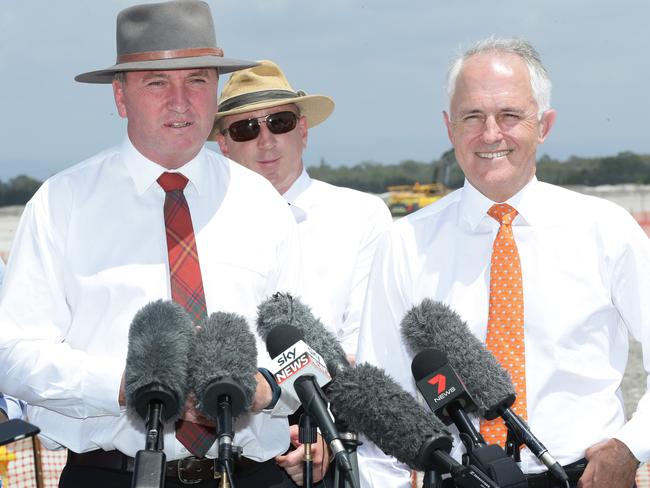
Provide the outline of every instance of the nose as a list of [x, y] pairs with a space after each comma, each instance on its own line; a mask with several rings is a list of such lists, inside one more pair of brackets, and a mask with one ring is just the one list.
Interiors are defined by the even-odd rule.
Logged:
[[173, 111], [179, 113], [183, 113], [187, 111], [189, 106], [188, 88], [184, 84], [180, 84], [176, 85], [174, 84], [169, 88], [168, 108]]
[[494, 115], [489, 115], [485, 120], [485, 125], [482, 136], [483, 140], [486, 144], [493, 144], [500, 141], [502, 139], [502, 135], [500, 127]]
[[258, 147], [263, 148], [269, 148], [274, 146], [276, 141], [275, 135], [268, 129], [266, 122], [261, 120], [259, 121], [260, 127], [260, 132], [257, 139], [257, 143]]

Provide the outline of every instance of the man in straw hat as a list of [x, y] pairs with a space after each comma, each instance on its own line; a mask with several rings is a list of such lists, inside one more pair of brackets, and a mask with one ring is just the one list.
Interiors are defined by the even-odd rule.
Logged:
[[[357, 334], [369, 271], [378, 237], [392, 222], [387, 206], [379, 198], [354, 190], [335, 186], [310, 178], [304, 167], [302, 155], [308, 141], [308, 130], [326, 120], [334, 110], [334, 101], [326, 96], [294, 90], [278, 65], [268, 60], [261, 60], [257, 66], [233, 73], [221, 92], [212, 138], [216, 139], [224, 155], [267, 178], [290, 205], [298, 224], [302, 254], [301, 296], [314, 312], [336, 335], [352, 360], [356, 351]], [[297, 462], [302, 454], [300, 449], [278, 458], [278, 463], [286, 469], [297, 483], [302, 483], [302, 470]], [[297, 426], [292, 426], [292, 442], [298, 447]]]
[[[307, 144], [307, 130], [326, 120], [335, 108], [332, 99], [323, 95], [311, 95], [294, 90], [278, 65], [264, 59], [256, 66], [233, 73], [221, 92], [212, 138], [216, 139], [223, 154], [267, 178], [290, 205], [298, 224], [302, 254], [301, 296], [314, 312], [337, 336], [352, 360], [357, 349], [357, 335], [369, 271], [378, 237], [390, 225], [391, 217], [387, 207], [379, 198], [351, 189], [338, 187], [310, 178], [302, 162], [302, 154]], [[302, 484], [302, 470], [299, 462], [303, 450], [298, 450], [277, 458], [279, 465], [285, 467], [296, 483]], [[298, 428], [292, 425], [292, 442], [298, 447]], [[319, 477], [324, 473], [320, 464], [314, 471]]]
[[304, 167], [302, 155], [308, 141], [308, 130], [326, 120], [335, 108], [331, 97], [316, 94], [310, 95], [294, 90], [279, 67], [271, 61], [263, 60], [256, 66], [233, 73], [221, 92], [212, 138], [216, 139], [224, 155], [267, 178], [290, 205], [298, 224], [303, 256], [302, 268], [301, 294], [316, 314], [338, 337], [347, 353], [352, 356], [356, 351], [356, 337], [369, 270], [378, 236], [390, 225], [391, 217], [386, 205], [377, 197], [347, 188], [338, 187], [310, 178]]
[[[242, 315], [253, 325], [258, 303], [277, 290], [295, 291], [297, 272], [294, 219], [285, 202], [264, 178], [203, 147], [213, 125], [219, 74], [249, 67], [256, 63], [225, 58], [217, 45], [209, 5], [193, 0], [138, 5], [121, 11], [117, 19], [117, 62], [111, 67], [78, 75], [77, 82], [112, 84], [117, 110], [127, 121], [127, 136], [121, 143], [48, 179], [26, 207], [16, 235], [0, 309], [0, 390], [26, 401], [29, 419], [41, 428], [46, 447], [68, 447], [68, 460], [60, 481], [60, 487], [130, 487], [136, 452], [145, 446], [144, 421], [125, 407], [125, 369], [130, 325], [137, 312], [150, 301], [174, 299], [197, 321], [218, 310]], [[216, 487], [214, 427], [195, 411], [192, 396], [179, 411], [180, 422], [167, 424], [164, 439], [166, 486]], [[234, 444], [242, 448], [244, 458], [234, 465], [237, 488], [294, 486], [273, 458], [289, 447], [287, 421], [264, 413], [243, 413], [235, 423]], [[253, 367], [250, 377], [253, 412], [259, 412], [273, 401], [271, 385]], [[259, 338], [256, 344], [260, 362], [270, 361]], [[151, 357], [164, 366], [167, 351], [160, 351]], [[176, 354], [176, 361], [182, 361], [186, 355]]]

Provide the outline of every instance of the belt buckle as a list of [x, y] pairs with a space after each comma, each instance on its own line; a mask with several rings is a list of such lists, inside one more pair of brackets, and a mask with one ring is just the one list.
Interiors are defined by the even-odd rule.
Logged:
[[209, 479], [209, 473], [206, 473], [206, 475], [200, 478], [194, 479], [188, 479], [184, 477], [183, 472], [188, 470], [187, 465], [191, 462], [200, 460], [195, 456], [190, 456], [186, 458], [179, 459], [177, 463], [177, 477], [181, 483], [190, 485], [197, 484]]

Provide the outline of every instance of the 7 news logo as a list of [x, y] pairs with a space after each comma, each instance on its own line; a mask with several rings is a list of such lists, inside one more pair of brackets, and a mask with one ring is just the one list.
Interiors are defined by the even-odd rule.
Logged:
[[434, 387], [437, 387], [437, 396], [432, 400], [436, 403], [443, 400], [450, 395], [454, 394], [456, 391], [456, 387], [453, 385], [447, 389], [447, 377], [444, 375], [439, 373], [428, 379], [427, 383]]
[[444, 375], [440, 374], [436, 374], [434, 377], [430, 378], [427, 382], [433, 386], [438, 385], [438, 394], [440, 394], [444, 392], [446, 388], [446, 378]]

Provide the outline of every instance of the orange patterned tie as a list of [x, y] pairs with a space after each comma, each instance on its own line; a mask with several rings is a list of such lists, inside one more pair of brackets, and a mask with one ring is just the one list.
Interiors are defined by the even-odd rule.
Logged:
[[[517, 214], [516, 210], [508, 204], [494, 204], [487, 213], [501, 224], [493, 245], [490, 276], [489, 314], [486, 341], [487, 349], [493, 353], [499, 362], [510, 374], [515, 388], [516, 398], [513, 408], [515, 412], [523, 418], [527, 419], [526, 404], [526, 390], [523, 295], [521, 266], [511, 224]], [[498, 418], [491, 421], [482, 420], [480, 430], [488, 444], [505, 445], [507, 430], [502, 420]]]

